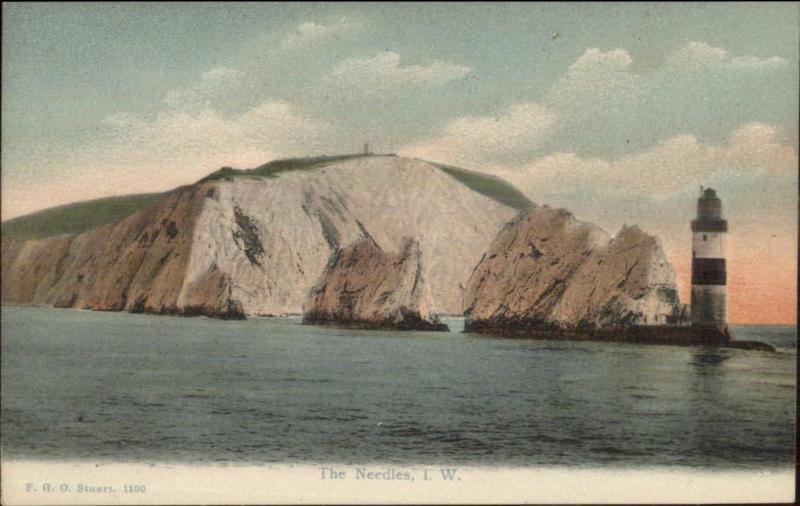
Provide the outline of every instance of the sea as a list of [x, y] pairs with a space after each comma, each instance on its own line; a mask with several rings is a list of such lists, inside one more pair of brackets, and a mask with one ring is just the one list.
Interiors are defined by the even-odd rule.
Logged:
[[2, 307], [2, 397], [0, 413], [0, 446], [3, 460], [21, 460], [206, 464], [325, 463], [453, 464], [513, 467], [545, 466], [610, 467], [672, 466], [713, 469], [767, 469], [792, 467], [795, 457], [796, 326], [732, 326], [737, 338], [764, 341], [778, 348], [776, 353], [715, 348], [615, 343], [504, 339], [462, 333], [463, 319], [447, 318], [451, 332], [408, 332], [357, 330], [302, 325], [300, 317], [260, 318], [236, 321], [30, 307]]

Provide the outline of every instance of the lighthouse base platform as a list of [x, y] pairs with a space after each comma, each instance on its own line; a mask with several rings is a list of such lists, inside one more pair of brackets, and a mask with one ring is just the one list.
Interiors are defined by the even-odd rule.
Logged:
[[767, 351], [776, 351], [768, 344], [757, 341], [736, 341], [727, 327], [704, 327], [669, 325], [609, 325], [597, 328], [592, 327], [573, 329], [566, 329], [521, 321], [511, 322], [505, 321], [499, 325], [489, 321], [467, 321], [464, 332], [524, 339], [592, 341], [627, 342], [642, 344], [699, 346], [712, 346], [750, 350]]

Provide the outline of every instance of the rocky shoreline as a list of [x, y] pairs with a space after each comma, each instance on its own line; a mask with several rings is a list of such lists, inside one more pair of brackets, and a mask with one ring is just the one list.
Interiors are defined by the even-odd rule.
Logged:
[[485, 321], [466, 321], [464, 332], [508, 338], [527, 339], [585, 341], [624, 342], [642, 344], [690, 346], [715, 346], [747, 350], [776, 351], [773, 347], [765, 343], [757, 341], [737, 341], [727, 329], [664, 325], [611, 325], [599, 328], [590, 327], [567, 329], [530, 320], [518, 319], [519, 320], [491, 322]]
[[436, 320], [422, 318], [418, 312], [403, 312], [401, 319], [391, 319], [389, 318], [377, 320], [363, 319], [351, 319], [344, 317], [322, 313], [309, 313], [304, 316], [302, 322], [305, 325], [319, 325], [361, 330], [389, 330], [410, 331], [414, 330], [421, 331], [440, 331], [449, 332], [449, 327], [444, 323]]

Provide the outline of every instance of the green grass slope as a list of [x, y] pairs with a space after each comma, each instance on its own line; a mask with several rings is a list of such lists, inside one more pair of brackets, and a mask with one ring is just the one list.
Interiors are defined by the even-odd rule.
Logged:
[[47, 209], [3, 222], [0, 229], [4, 238], [29, 239], [34, 239], [63, 234], [75, 234], [84, 232], [105, 224], [118, 221], [132, 214], [136, 211], [157, 202], [165, 194], [159, 193], [149, 193], [99, 199], [71, 204]]
[[239, 177], [262, 178], [272, 178], [283, 172], [297, 171], [302, 170], [314, 170], [335, 163], [358, 158], [376, 156], [395, 156], [393, 155], [351, 154], [347, 155], [321, 156], [274, 160], [253, 169], [236, 169], [228, 167], [224, 167], [212, 173], [197, 182], [201, 182], [219, 180], [231, 180]]
[[[84, 232], [105, 224], [122, 220], [136, 211], [153, 204], [163, 197], [164, 193], [150, 193], [100, 199], [51, 208], [2, 222], [2, 237], [22, 239], [34, 239], [63, 234], [75, 234]], [[229, 181], [239, 177], [260, 178], [272, 178], [283, 172], [318, 169], [335, 163], [357, 158], [373, 156], [397, 156], [393, 155], [349, 154], [351, 155], [321, 156], [275, 160], [253, 169], [235, 169], [228, 167], [217, 170], [197, 182], [224, 180]], [[443, 164], [430, 162], [461, 183], [473, 190], [508, 206], [520, 210], [529, 208], [534, 204], [511, 184], [499, 178], [485, 174]]]
[[525, 195], [508, 182], [500, 178], [478, 172], [471, 171], [439, 163], [431, 162], [453, 178], [477, 192], [515, 209], [521, 210], [530, 208], [533, 204]]
[[[199, 182], [218, 180], [232, 180], [239, 177], [262, 178], [272, 178], [283, 172], [318, 169], [339, 162], [363, 157], [380, 156], [397, 156], [395, 155], [351, 154], [349, 155], [323, 156], [275, 160], [253, 169], [237, 169], [225, 167], [214, 172], [203, 178]], [[434, 162], [429, 162], [460, 182], [473, 190], [508, 206], [519, 210], [526, 209], [534, 205], [531, 201], [511, 184], [499, 178], [482, 173]]]

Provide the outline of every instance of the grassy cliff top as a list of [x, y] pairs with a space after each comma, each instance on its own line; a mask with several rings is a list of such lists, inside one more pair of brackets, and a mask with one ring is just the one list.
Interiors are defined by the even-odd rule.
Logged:
[[[336, 163], [359, 158], [381, 156], [397, 156], [393, 154], [378, 155], [372, 154], [351, 154], [349, 155], [322, 156], [286, 159], [272, 161], [253, 169], [237, 169], [226, 167], [220, 169], [203, 178], [199, 182], [222, 180], [230, 181], [236, 178], [244, 177], [259, 178], [272, 178], [283, 172], [318, 169]], [[512, 185], [503, 179], [485, 174], [435, 162], [428, 162], [437, 167], [474, 191], [484, 195], [515, 209], [521, 210], [529, 208], [532, 204], [530, 200]]]
[[527, 197], [510, 183], [500, 178], [482, 173], [463, 169], [443, 164], [430, 162], [455, 179], [467, 186], [471, 189], [496, 201], [518, 210], [522, 210], [530, 208], [533, 204]]
[[[153, 204], [163, 197], [165, 193], [149, 193], [99, 199], [50, 208], [3, 222], [1, 230], [3, 238], [34, 239], [63, 234], [75, 234], [84, 232], [105, 224], [122, 220], [136, 211]], [[338, 162], [365, 157], [378, 156], [397, 156], [395, 155], [376, 155], [353, 154], [349, 155], [323, 156], [275, 160], [252, 169], [237, 169], [225, 167], [216, 171], [201, 179], [198, 183], [221, 180], [230, 181], [239, 177], [260, 178], [272, 178], [283, 172], [318, 169]], [[520, 210], [529, 208], [533, 203], [511, 184], [497, 177], [438, 163], [431, 163], [458, 181], [475, 191], [510, 207]]]
[[63, 234], [74, 234], [83, 232], [105, 224], [115, 222], [128, 216], [137, 210], [148, 206], [156, 202], [163, 197], [163, 193], [148, 193], [116, 197], [111, 197], [65, 205], [47, 209], [19, 217], [3, 222], [1, 228], [2, 236], [20, 239], [33, 239]]
[[198, 181], [198, 183], [209, 181], [222, 180], [229, 181], [240, 177], [263, 178], [272, 178], [283, 172], [318, 169], [331, 164], [359, 158], [377, 156], [396, 156], [394, 155], [351, 154], [347, 155], [336, 155], [330, 156], [326, 155], [320, 156], [274, 160], [253, 169], [237, 169], [229, 167], [224, 167], [212, 173]]

